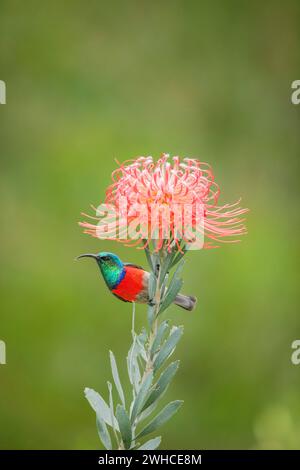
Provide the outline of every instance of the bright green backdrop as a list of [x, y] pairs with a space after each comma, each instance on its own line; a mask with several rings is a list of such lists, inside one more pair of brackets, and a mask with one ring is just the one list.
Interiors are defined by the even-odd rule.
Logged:
[[[161, 152], [197, 157], [212, 164], [222, 190], [220, 203], [232, 202], [242, 195], [244, 205], [251, 209], [248, 218], [249, 235], [238, 245], [189, 255], [184, 275], [186, 292], [199, 296], [198, 310], [188, 315], [175, 307], [169, 310], [175, 324], [185, 324], [185, 333], [177, 352], [182, 366], [167, 397], [185, 399], [185, 406], [163, 429], [163, 448], [300, 448], [300, 366], [291, 365], [291, 342], [300, 337], [299, 290], [299, 128], [300, 107], [290, 104], [291, 82], [300, 78], [300, 6], [298, 1], [171, 1], [160, 2], [48, 1], [42, 2], [0, 1], [0, 78], [7, 84], [7, 105], [0, 105], [1, 191], [1, 303], [0, 338], [7, 344], [7, 365], [0, 366], [0, 448], [99, 448], [94, 415], [83, 395], [85, 385], [104, 392], [109, 373], [108, 349], [113, 349], [118, 359], [124, 357], [130, 340], [130, 307], [109, 296], [94, 264], [73, 262], [75, 256], [86, 251], [112, 250], [131, 262], [144, 263], [143, 253], [111, 243], [90, 239], [77, 225], [81, 211], [102, 200], [117, 158], [121, 161], [141, 154], [159, 156]], [[138, 308], [138, 325], [145, 323], [145, 308]]]

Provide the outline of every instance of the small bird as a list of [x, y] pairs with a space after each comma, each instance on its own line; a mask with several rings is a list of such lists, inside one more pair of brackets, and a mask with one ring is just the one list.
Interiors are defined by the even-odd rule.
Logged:
[[[99, 267], [105, 282], [109, 290], [119, 299], [126, 302], [134, 302], [152, 305], [154, 299], [149, 299], [148, 291], [149, 273], [140, 266], [130, 263], [123, 263], [116, 254], [108, 252], [101, 252], [97, 254], [83, 254], [77, 257], [77, 259], [88, 257], [95, 259]], [[178, 294], [174, 301], [175, 304], [185, 309], [190, 311], [194, 309], [197, 299], [193, 296], [187, 296], [182, 294]]]

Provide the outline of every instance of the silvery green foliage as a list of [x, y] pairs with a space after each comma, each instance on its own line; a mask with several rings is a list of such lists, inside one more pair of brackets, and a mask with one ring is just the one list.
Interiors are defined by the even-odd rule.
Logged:
[[[108, 381], [109, 398], [107, 403], [100, 394], [91, 389], [85, 388], [85, 395], [96, 414], [96, 424], [99, 437], [105, 449], [130, 449], [151, 450], [159, 447], [161, 440], [160, 436], [144, 440], [146, 436], [156, 431], [174, 415], [182, 404], [181, 400], [172, 401], [157, 411], [160, 400], [167, 390], [179, 367], [179, 361], [169, 363], [169, 358], [173, 353], [183, 333], [183, 326], [170, 326], [168, 319], [160, 321], [160, 315], [171, 305], [182, 286], [181, 274], [184, 262], [182, 258], [184, 253], [152, 253], [146, 248], [146, 254], [150, 269], [149, 296], [151, 303], [148, 307], [148, 320], [149, 330], [143, 329], [139, 335], [135, 333], [134, 328], [135, 306], [133, 306], [132, 342], [126, 359], [128, 376], [131, 387], [131, 397], [126, 398], [120, 377], [117, 362], [114, 354], [110, 350], [110, 362], [115, 390], [114, 397], [118, 396], [117, 404], [113, 400], [113, 385]], [[169, 271], [177, 265], [176, 270], [169, 281]]]

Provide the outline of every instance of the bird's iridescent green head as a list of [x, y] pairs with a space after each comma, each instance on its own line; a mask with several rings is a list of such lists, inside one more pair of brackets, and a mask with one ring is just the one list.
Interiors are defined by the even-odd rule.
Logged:
[[97, 254], [84, 254], [77, 257], [77, 259], [84, 257], [90, 257], [95, 259], [99, 267], [105, 281], [109, 289], [114, 289], [118, 284], [124, 275], [124, 266], [121, 260], [116, 254], [108, 252], [101, 252]]

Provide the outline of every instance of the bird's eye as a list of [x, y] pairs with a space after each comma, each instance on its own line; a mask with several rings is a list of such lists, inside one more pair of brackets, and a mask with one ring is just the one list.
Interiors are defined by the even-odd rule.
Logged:
[[109, 257], [107, 256], [105, 256], [103, 257], [102, 258], [103, 261], [108, 261], [109, 259]]

